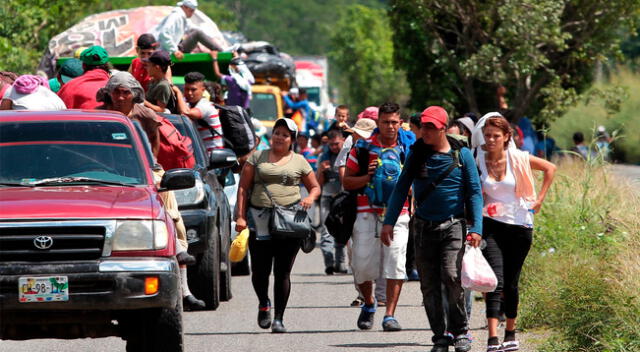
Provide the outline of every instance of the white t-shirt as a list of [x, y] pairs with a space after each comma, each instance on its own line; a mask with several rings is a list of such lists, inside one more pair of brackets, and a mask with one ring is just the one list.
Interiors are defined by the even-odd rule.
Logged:
[[353, 145], [353, 138], [350, 134], [344, 141], [343, 146], [336, 159], [334, 167], [337, 169], [346, 166], [347, 158], [348, 160], [349, 153]]
[[66, 106], [62, 100], [53, 92], [47, 88], [39, 85], [34, 92], [30, 94], [23, 94], [19, 93], [13, 89], [13, 85], [6, 90], [3, 99], [11, 100], [13, 105], [12, 110], [24, 110], [47, 111], [65, 110]]
[[516, 197], [515, 190], [516, 179], [511, 166], [510, 159], [507, 155], [506, 176], [500, 181], [496, 181], [493, 177], [489, 175], [486, 165], [484, 152], [479, 151], [477, 158], [481, 173], [482, 188], [485, 195], [484, 204], [483, 215], [490, 218], [504, 223], [525, 226], [531, 226], [533, 223], [533, 216], [524, 200]]
[[192, 108], [198, 109], [201, 113], [203, 119], [218, 133], [212, 134], [210, 129], [198, 125], [198, 130], [208, 152], [210, 152], [214, 149], [219, 149], [224, 148], [224, 141], [222, 137], [223, 133], [218, 111], [211, 102], [204, 98], [203, 98]]

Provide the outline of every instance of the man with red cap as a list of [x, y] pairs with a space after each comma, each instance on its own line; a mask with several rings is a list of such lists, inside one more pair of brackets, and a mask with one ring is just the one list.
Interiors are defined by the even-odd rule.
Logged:
[[[386, 244], [394, 239], [394, 226], [401, 212], [412, 183], [416, 204], [414, 223], [415, 259], [421, 281], [424, 305], [433, 334], [433, 352], [446, 352], [452, 343], [456, 352], [465, 352], [471, 350], [463, 289], [461, 285], [461, 259], [464, 253], [466, 239], [476, 248], [481, 243], [483, 198], [480, 181], [473, 155], [468, 148], [454, 144], [456, 140], [447, 138], [446, 133], [448, 115], [442, 107], [432, 106], [422, 111], [420, 137], [414, 144], [389, 201], [380, 240]], [[444, 313], [442, 292], [446, 292], [448, 303], [448, 322]], [[453, 340], [446, 335], [447, 331], [453, 334]], [[465, 218], [465, 206], [469, 223]], [[469, 237], [465, 236], [469, 225]], [[446, 291], [440, 288], [444, 284]]]

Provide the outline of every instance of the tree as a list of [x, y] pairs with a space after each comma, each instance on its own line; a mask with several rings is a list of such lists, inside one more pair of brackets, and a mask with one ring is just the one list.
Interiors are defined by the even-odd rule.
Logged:
[[345, 102], [351, 106], [353, 111], [359, 111], [370, 105], [379, 105], [385, 101], [394, 101], [404, 104], [408, 99], [408, 86], [404, 78], [404, 72], [394, 69], [393, 64], [393, 45], [390, 25], [384, 10], [371, 8], [360, 5], [354, 5], [344, 9], [335, 25], [331, 39], [332, 50], [329, 55], [334, 69], [337, 73], [338, 80], [341, 91], [347, 92]]
[[507, 87], [507, 98], [514, 117], [529, 115], [541, 123], [559, 116], [576, 101], [579, 94], [589, 87], [593, 79], [593, 67], [595, 63], [618, 53], [619, 30], [631, 30], [634, 26], [640, 6], [637, 0], [441, 0], [392, 0], [389, 13], [394, 31], [395, 54], [396, 64], [407, 71], [407, 78], [412, 89], [411, 106], [423, 108], [425, 104], [443, 104], [459, 113], [467, 111], [484, 112], [497, 109], [496, 89], [501, 86]]
[[[239, 30], [245, 34], [249, 40], [258, 41], [269, 41], [283, 51], [296, 55], [325, 55], [330, 50], [329, 39], [332, 29], [343, 8], [345, 1], [340, 0], [222, 0], [220, 1], [235, 14], [238, 24]], [[355, 0], [350, 3], [364, 4], [374, 7], [381, 8], [387, 0]]]

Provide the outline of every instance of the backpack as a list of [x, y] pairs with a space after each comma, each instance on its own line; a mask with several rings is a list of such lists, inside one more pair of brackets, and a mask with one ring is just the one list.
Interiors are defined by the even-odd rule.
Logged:
[[[422, 203], [426, 200], [430, 193], [434, 191], [439, 184], [450, 175], [453, 170], [463, 166], [460, 156], [460, 150], [469, 146], [466, 137], [447, 134], [447, 139], [451, 147], [452, 151], [451, 155], [452, 159], [452, 163], [448, 169], [435, 180], [424, 190], [419, 194], [415, 194], [416, 206], [420, 207]], [[407, 166], [412, 168], [408, 171], [415, 175], [420, 174], [420, 169], [426, 161], [426, 159], [434, 153], [431, 147], [427, 145], [420, 139], [415, 142], [411, 148], [411, 152], [413, 157], [412, 164]]]
[[363, 193], [367, 195], [370, 205], [375, 206], [386, 206], [393, 190], [402, 171], [403, 165], [405, 158], [404, 148], [399, 144], [394, 147], [384, 148], [377, 146], [363, 140], [357, 142], [358, 147], [359, 147], [375, 153], [378, 155], [377, 161], [378, 165], [375, 172], [372, 176], [370, 181], [366, 186]]
[[182, 135], [170, 121], [165, 117], [158, 115], [160, 118], [160, 126], [158, 127], [158, 131], [160, 139], [159, 151], [158, 152], [157, 161], [162, 165], [164, 170], [168, 170], [176, 168], [193, 168], [195, 165], [195, 160], [192, 142], [190, 138]]
[[[356, 218], [357, 214], [357, 195], [363, 191], [359, 190], [343, 191], [333, 196], [331, 200], [329, 213], [324, 223], [328, 231], [334, 238], [337, 243], [346, 244], [351, 236]], [[369, 155], [368, 150], [361, 149], [357, 149], [356, 153], [360, 170], [357, 176], [361, 176], [367, 173], [367, 167], [369, 159]]]
[[239, 106], [225, 106], [213, 104], [219, 112], [219, 116], [223, 132], [225, 147], [233, 150], [238, 158], [247, 154], [256, 147], [256, 136], [254, 127], [251, 121], [251, 117], [246, 110]]

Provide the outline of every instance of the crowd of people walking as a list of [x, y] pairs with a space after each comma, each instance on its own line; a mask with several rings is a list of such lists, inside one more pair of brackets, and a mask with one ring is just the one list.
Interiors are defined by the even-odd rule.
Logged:
[[[365, 108], [353, 122], [348, 105], [337, 106], [334, 118], [323, 132], [312, 118], [302, 126], [291, 118], [277, 119], [267, 144], [242, 158], [235, 213], [236, 231], [250, 229], [251, 280], [258, 300], [257, 324], [276, 333], [285, 333], [284, 314], [292, 287], [290, 277], [302, 240], [272, 236], [269, 218], [275, 207], [298, 206], [312, 216], [312, 229], [319, 235], [325, 275], [352, 273], [355, 291], [344, 292], [356, 294], [360, 310], [354, 321], [359, 330], [372, 330], [379, 307], [385, 307], [381, 325], [386, 332], [403, 330], [396, 310], [405, 280], [419, 280], [426, 312], [433, 335], [433, 352], [445, 352], [452, 346], [458, 352], [472, 349], [468, 326], [471, 294], [461, 286], [461, 265], [466, 246], [480, 247], [496, 276], [497, 288], [484, 294], [489, 335], [486, 351], [516, 351], [519, 347], [516, 331], [519, 299], [518, 280], [532, 242], [534, 218], [540, 212], [554, 177], [555, 167], [541, 152], [536, 156], [520, 149], [524, 144], [522, 130], [494, 111], [478, 119], [474, 113], [451, 119], [444, 107], [432, 106], [410, 116], [392, 101]], [[198, 129], [208, 151], [225, 147], [219, 112], [212, 102], [249, 108], [253, 78], [236, 54], [230, 65], [229, 76], [221, 73], [217, 61], [217, 50], [224, 50], [200, 32], [186, 30], [182, 24], [192, 14], [198, 2], [184, 0], [154, 33], [142, 34], [137, 41], [138, 57], [127, 72], [114, 72], [107, 51], [99, 46], [88, 47], [77, 58], [66, 61], [51, 81], [32, 75], [3, 75], [1, 109], [62, 110], [67, 108], [116, 110], [141, 123], [157, 160], [162, 160], [160, 127], [163, 122], [157, 112], [172, 111], [203, 122]], [[226, 100], [199, 72], [187, 73], [183, 91], [171, 84], [171, 53], [178, 59], [200, 42], [212, 50], [213, 70], [228, 89]], [[186, 252], [187, 242], [175, 200], [168, 192], [165, 206], [172, 208], [179, 238], [177, 242], [185, 307], [195, 309], [205, 305], [191, 294], [186, 279], [186, 265], [194, 261]], [[340, 242], [325, 224], [340, 193], [353, 198], [353, 222], [345, 222], [350, 239]], [[289, 108], [310, 113], [305, 91], [299, 91], [295, 100], [285, 93], [284, 99]], [[588, 155], [583, 136], [575, 134], [576, 154]], [[507, 327], [502, 341], [498, 335], [498, 322], [504, 312]], [[268, 292], [270, 273], [274, 272], [273, 303]], [[534, 171], [542, 171], [542, 185], [536, 190]]]

